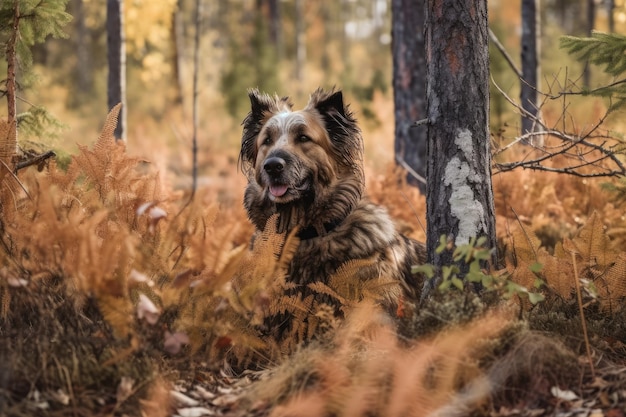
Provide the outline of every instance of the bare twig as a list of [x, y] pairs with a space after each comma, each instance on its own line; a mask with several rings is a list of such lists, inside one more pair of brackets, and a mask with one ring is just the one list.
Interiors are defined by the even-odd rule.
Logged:
[[0, 166], [4, 168], [9, 174], [17, 183], [22, 189], [30, 200], [32, 200], [32, 198], [28, 192], [28, 191], [16, 175], [6, 163], [0, 159]]
[[406, 163], [400, 156], [396, 155], [396, 159], [397, 163], [401, 165], [406, 171], [418, 181], [424, 184], [426, 184], [427, 183], [425, 178], [419, 174]]
[[203, 0], [196, 0], [196, 15], [195, 26], [194, 49], [194, 61], [193, 84], [193, 124], [192, 147], [192, 189], [190, 198], [190, 202], [194, 198], [197, 188], [197, 158], [198, 149], [197, 142], [197, 136], [199, 124], [199, 105], [198, 101], [199, 93], [198, 80], [199, 76], [200, 56], [200, 44], [202, 25]]
[[575, 289], [576, 287], [578, 305], [581, 318], [581, 324], [585, 343], [588, 360], [593, 380], [595, 378], [595, 368], [593, 363], [587, 329], [582, 299], [582, 296], [577, 268], [576, 256], [574, 252], [571, 252], [574, 273]]
[[521, 80], [523, 78], [522, 73], [516, 65], [512, 58], [508, 53], [495, 34], [490, 28], [489, 31], [489, 35], [492, 42], [500, 52], [503, 56], [511, 68]]
[[[519, 168], [561, 173], [582, 177], [602, 177], [626, 174], [626, 167], [616, 153], [623, 151], [617, 147], [622, 142], [612, 137], [607, 133], [599, 134], [599, 130], [606, 120], [608, 112], [585, 133], [573, 134], [565, 131], [568, 104], [564, 101], [561, 117], [555, 122], [562, 125], [561, 129], [549, 127], [539, 118], [525, 110], [499, 87], [496, 82], [492, 79], [495, 86], [503, 96], [520, 114], [533, 120], [533, 123], [542, 128], [537, 132], [529, 132], [515, 138], [512, 142], [501, 148], [494, 151], [494, 156], [502, 153], [520, 142], [530, 146], [530, 150], [521, 160], [510, 162], [495, 162], [494, 166], [498, 172], [508, 171]], [[551, 147], [541, 147], [533, 146], [528, 139], [539, 135], [552, 137], [559, 140], [559, 144]], [[577, 162], [564, 167], [547, 166], [545, 163], [558, 156]], [[540, 108], [549, 100], [565, 96], [540, 93], [544, 98]], [[586, 172], [581, 168], [596, 167], [596, 171]], [[607, 145], [608, 140], [613, 140], [617, 143], [611, 147]]]
[[57, 156], [53, 151], [47, 151], [45, 153], [31, 157], [31, 158], [20, 161], [16, 164], [15, 170], [16, 172], [20, 170], [29, 166], [36, 165], [40, 166], [44, 163], [50, 158]]

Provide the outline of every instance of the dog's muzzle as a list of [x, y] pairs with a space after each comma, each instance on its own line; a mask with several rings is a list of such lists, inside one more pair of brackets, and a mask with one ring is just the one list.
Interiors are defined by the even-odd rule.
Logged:
[[269, 181], [269, 191], [272, 196], [276, 198], [284, 197], [288, 190], [287, 180], [284, 176], [286, 168], [289, 162], [280, 153], [268, 156], [263, 163], [263, 169]]
[[285, 168], [286, 162], [283, 158], [278, 157], [274, 156], [266, 159], [264, 163], [263, 168], [270, 178], [271, 182], [269, 189], [270, 193], [275, 197], [281, 197], [288, 191], [288, 186], [284, 184], [275, 183], [275, 181], [279, 180]]

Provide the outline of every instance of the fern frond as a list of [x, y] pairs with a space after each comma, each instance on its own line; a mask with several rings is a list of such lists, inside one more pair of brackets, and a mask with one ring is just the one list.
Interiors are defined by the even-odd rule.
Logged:
[[117, 126], [120, 112], [122, 107], [122, 103], [119, 103], [113, 107], [108, 114], [103, 127], [96, 143], [95, 147], [94, 147], [96, 151], [101, 149], [108, 141], [114, 140], [114, 132]]

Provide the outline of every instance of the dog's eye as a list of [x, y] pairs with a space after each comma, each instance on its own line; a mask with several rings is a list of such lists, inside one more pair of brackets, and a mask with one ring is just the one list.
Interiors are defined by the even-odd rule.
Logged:
[[306, 142], [311, 141], [311, 138], [308, 136], [303, 134], [298, 137], [298, 141], [302, 143]]
[[273, 142], [272, 141], [270, 136], [266, 136], [262, 143], [262, 145], [269, 145]]

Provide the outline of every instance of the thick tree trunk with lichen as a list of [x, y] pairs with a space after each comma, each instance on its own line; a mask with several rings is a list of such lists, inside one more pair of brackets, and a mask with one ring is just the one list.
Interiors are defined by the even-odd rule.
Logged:
[[423, 30], [424, 24], [424, 0], [392, 0], [392, 40], [393, 62], [393, 78], [395, 125], [395, 141], [394, 145], [396, 161], [408, 171], [407, 178], [409, 183], [419, 186], [420, 190], [424, 193], [426, 189], [426, 185], [423, 181], [426, 171], [426, 135], [427, 131], [425, 126], [414, 126], [415, 122], [425, 118], [426, 113], [425, 80], [426, 68]]
[[427, 168], [428, 187], [427, 200], [427, 246], [430, 263], [439, 266], [454, 264], [451, 252], [447, 251], [437, 254], [435, 250], [439, 244], [440, 236], [445, 235], [457, 245], [467, 244], [471, 237], [485, 236], [490, 247], [496, 248], [494, 207], [491, 174], [489, 123], [489, 70], [487, 1], [427, 0], [426, 27], [425, 35], [427, 68], [428, 159]]

